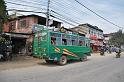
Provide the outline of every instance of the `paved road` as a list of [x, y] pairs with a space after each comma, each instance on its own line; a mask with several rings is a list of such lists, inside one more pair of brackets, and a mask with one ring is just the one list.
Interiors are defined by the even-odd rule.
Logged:
[[50, 65], [42, 63], [36, 66], [23, 68], [16, 69], [4, 70], [0, 71], [0, 82], [124, 82], [124, 55], [119, 59], [114, 58], [114, 56], [112, 56], [108, 55], [110, 56], [106, 56], [100, 57], [102, 56], [97, 56], [89, 57], [89, 60], [86, 62], [71, 62], [64, 66]]

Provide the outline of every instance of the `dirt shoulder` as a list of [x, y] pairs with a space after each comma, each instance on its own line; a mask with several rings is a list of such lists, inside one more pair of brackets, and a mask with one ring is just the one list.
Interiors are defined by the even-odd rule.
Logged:
[[17, 58], [12, 60], [13, 61], [8, 61], [0, 62], [0, 71], [5, 70], [13, 69], [18, 68], [27, 67], [39, 65], [37, 64], [43, 62], [43, 60], [38, 58], [36, 58], [29, 56], [23, 56], [18, 58], [17, 56]]

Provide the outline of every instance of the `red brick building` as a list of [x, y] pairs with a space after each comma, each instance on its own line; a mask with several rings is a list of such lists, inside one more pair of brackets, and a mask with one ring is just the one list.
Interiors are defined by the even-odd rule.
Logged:
[[[46, 25], [46, 19], [47, 18], [36, 15], [27, 15], [25, 16], [20, 16], [13, 18], [9, 19], [9, 20], [8, 22], [4, 24], [3, 31], [4, 32], [9, 35], [10, 35], [12, 42], [13, 47], [14, 45], [13, 49], [13, 53], [25, 53], [29, 52], [28, 47], [32, 45], [33, 40], [32, 25], [36, 24], [45, 25]], [[54, 20], [53, 22], [54, 23], [49, 26], [52, 27], [52, 26], [56, 28], [60, 28], [61, 24], [62, 23]]]

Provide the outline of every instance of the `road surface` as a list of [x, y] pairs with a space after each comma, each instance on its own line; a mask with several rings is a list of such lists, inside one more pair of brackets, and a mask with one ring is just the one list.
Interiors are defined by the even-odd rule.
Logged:
[[64, 66], [60, 66], [52, 64], [53, 65], [43, 63], [39, 64], [36, 66], [20, 68], [16, 69], [4, 70], [0, 71], [0, 82], [124, 82], [124, 55], [117, 59], [113, 55], [109, 56], [111, 55], [107, 56], [95, 56], [89, 57], [88, 61], [84, 62], [78, 62], [80, 61], [74, 62], [70, 62], [66, 65]]

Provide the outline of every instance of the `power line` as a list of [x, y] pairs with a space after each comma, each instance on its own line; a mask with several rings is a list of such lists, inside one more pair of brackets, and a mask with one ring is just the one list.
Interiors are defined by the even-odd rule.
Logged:
[[44, 4], [48, 3], [47, 2], [47, 0], [31, 0], [34, 2], [41, 3], [42, 2]]
[[47, 14], [44, 12], [40, 12], [32, 11], [24, 10], [12, 9], [7, 9], [7, 11], [15, 11], [13, 10], [20, 12], [29, 12], [38, 13]]
[[70, 18], [63, 15], [55, 11], [51, 10], [52, 12], [61, 16], [65, 18], [63, 19], [66, 19], [74, 23], [79, 24], [79, 23], [75, 21]]
[[60, 20], [70, 25], [75, 26], [77, 26], [73, 24], [68, 22], [68, 21], [62, 19], [57, 16], [53, 15], [49, 15], [52, 17]]
[[[61, 16], [62, 16], [67, 19], [67, 18], [73, 18], [71, 17], [73, 15], [65, 11], [66, 9], [62, 9], [62, 10], [52, 7], [51, 10], [57, 11], [60, 14], [61, 13]], [[79, 22], [78, 20], [80, 19], [77, 17], [76, 16], [73, 16], [75, 19], [73, 19], [73, 21], [78, 21]], [[78, 20], [76, 20], [76, 17]], [[52, 11], [51, 13], [53, 13]], [[74, 12], [73, 13], [74, 14]], [[70, 17], [69, 17], [70, 16]], [[71, 19], [72, 20], [72, 19]]]
[[[79, 11], [76, 7], [68, 3], [60, 1], [58, 2], [58, 1], [52, 1], [51, 10], [55, 9], [54, 10], [56, 10], [61, 12], [64, 12], [64, 14], [67, 14], [67, 15], [72, 16], [72, 14], [70, 13], [70, 11], [66, 13], [66, 12], [68, 9], [71, 10], [73, 12], [73, 14], [76, 14], [77, 15], [80, 14], [81, 15], [80, 13], [82, 13], [83, 12], [82, 10]], [[79, 19], [82, 20], [83, 20], [77, 17], [77, 16], [73, 16], [74, 18], [77, 18], [78, 20], [75, 20], [75, 21], [79, 21]], [[84, 12], [84, 13], [87, 14]], [[66, 3], [66, 4], [65, 3]], [[59, 5], [59, 6], [58, 6]], [[57, 6], [58, 6], [58, 7]]]
[[121, 27], [114, 23], [108, 20], [102, 16], [98, 14], [89, 8], [85, 6], [85, 5], [81, 3], [77, 0], [74, 0], [79, 4], [93, 13], [104, 20], [113, 25], [122, 29], [124, 29], [123, 27]]
[[[55, 16], [59, 18], [56, 19], [61, 18], [59, 19], [64, 20], [70, 22], [71, 24], [73, 24], [71, 23], [76, 24], [71, 21], [69, 20], [68, 20], [65, 18], [64, 18], [61, 16], [54, 14], [50, 14]], [[75, 25], [73, 25], [73, 26], [74, 26]]]
[[17, 3], [6, 1], [6, 3], [8, 3], [18, 5], [29, 7], [35, 8], [43, 10], [45, 10], [39, 7], [36, 7], [28, 5]]
[[22, 2], [29, 3], [37, 5], [46, 6], [46, 5], [36, 2], [31, 1], [19, 0], [17, 1], [24, 3]]
[[[75, 4], [74, 6], [68, 3], [65, 4], [65, 3], [61, 1], [53, 0], [53, 2], [52, 0], [53, 4], [59, 4], [60, 7], [60, 5], [63, 6], [64, 10], [66, 8], [67, 10], [69, 8], [69, 10], [72, 10], [76, 12], [77, 13], [81, 12], [81, 11], [86, 14], [88, 14], [83, 11], [82, 10], [78, 11], [79, 10], [76, 6], [75, 8]], [[67, 8], [67, 7], [68, 7], [68, 8]]]
[[[42, 12], [29, 11], [22, 10], [14, 9], [10, 9], [7, 11], [11, 11], [15, 10], [21, 12], [31, 12], [36, 13], [40, 13], [47, 14]], [[62, 15], [60, 16], [62, 16], [66, 19], [72, 22], [75, 22], [76, 24], [80, 24], [76, 22], [71, 19], [68, 18]], [[6, 2], [9, 3], [17, 5], [28, 6], [29, 8], [29, 6], [30, 5], [25, 5], [16, 3], [10, 2]], [[54, 13], [58, 14], [59, 16], [60, 14], [54, 11]], [[31, 6], [30, 7], [33, 7], [33, 8], [35, 7]], [[19, 0], [22, 1], [23, 1], [23, 0]], [[24, 1], [24, 2], [25, 2], [26, 1]], [[38, 6], [38, 8], [39, 8], [39, 7]]]
[[[65, 16], [62, 15], [52, 10], [51, 10], [53, 13], [57, 14], [65, 18]], [[50, 0], [48, 0], [48, 6], [50, 5]], [[70, 20], [72, 22], [72, 20], [66, 17], [66, 19]], [[68, 22], [68, 24], [70, 24], [74, 26], [74, 25]], [[54, 15], [54, 18], [57, 18], [58, 19], [58, 17], [55, 17], [55, 15]], [[62, 20], [63, 21], [62, 19], [59, 18], [59, 20]], [[77, 23], [77, 22], [73, 21], [74, 22]], [[49, 7], [48, 7], [49, 10]], [[53, 14], [52, 17], [53, 17]], [[66, 22], [67, 23], [67, 21]], [[79, 24], [79, 23], [78, 23]]]
[[[12, 9], [8, 9], [8, 11], [12, 11], [15, 10], [21, 12], [31, 12], [36, 13], [40, 13], [47, 14], [45, 12], [41, 12], [29, 11], [24, 10]], [[61, 18], [56, 17], [56, 18], [65, 22], [73, 26], [76, 26], [72, 24], [68, 22], [66, 21], [68, 20], [59, 19]], [[17, 4], [13, 3], [12, 4], [18, 5], [18, 2]], [[60, 15], [60, 14], [56, 12], [56, 13]], [[27, 4], [26, 6], [28, 6]], [[33, 7], [32, 5], [31, 7]], [[21, 5], [22, 5], [22, 4], [21, 3]], [[38, 8], [39, 8], [39, 7], [38, 6]], [[54, 12], [55, 14], [55, 11]], [[54, 17], [55, 19], [55, 16]], [[67, 19], [67, 18], [66, 17], [66, 19]], [[74, 21], [73, 20], [73, 22], [74, 22]]]
[[[72, 21], [70, 22], [74, 22], [78, 24], [80, 24], [76, 22], [58, 13], [54, 11], [54, 13], [55, 13], [64, 17], [65, 19], [66, 20], [62, 19], [60, 18], [62, 17], [59, 18], [54, 15], [54, 17], [52, 14], [52, 17], [56, 18], [60, 20], [73, 26], [76, 26], [73, 24], [68, 22], [67, 20]], [[8, 9], [8, 11], [11, 11], [15, 10], [21, 12], [27, 12], [40, 13], [47, 14], [43, 12], [40, 12], [30, 11], [24, 10], [12, 9]], [[12, 2], [6, 1], [6, 3], [8, 3], [18, 5], [30, 7], [35, 8], [39, 8], [41, 7], [36, 7], [22, 4]], [[22, 1], [23, 0], [21, 0], [21, 1]]]

